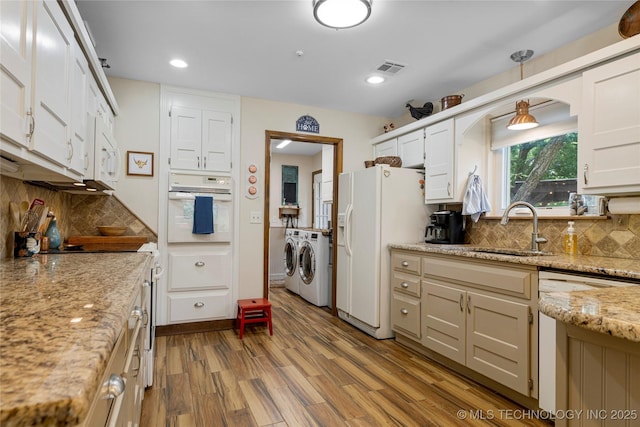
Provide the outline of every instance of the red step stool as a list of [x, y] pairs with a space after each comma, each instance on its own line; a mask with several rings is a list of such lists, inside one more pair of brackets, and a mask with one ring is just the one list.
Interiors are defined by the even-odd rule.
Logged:
[[266, 298], [255, 298], [251, 299], [244, 299], [238, 300], [238, 306], [237, 323], [239, 327], [239, 336], [242, 340], [245, 324], [252, 323], [268, 323], [270, 335], [273, 335], [271, 303]]

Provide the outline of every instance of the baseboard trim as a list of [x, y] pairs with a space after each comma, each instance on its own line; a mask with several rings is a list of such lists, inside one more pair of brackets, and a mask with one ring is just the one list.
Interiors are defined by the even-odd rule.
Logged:
[[156, 325], [155, 336], [166, 336], [193, 333], [198, 333], [231, 329], [233, 330], [235, 319], [225, 319], [223, 320], [207, 321], [186, 323], [166, 325]]

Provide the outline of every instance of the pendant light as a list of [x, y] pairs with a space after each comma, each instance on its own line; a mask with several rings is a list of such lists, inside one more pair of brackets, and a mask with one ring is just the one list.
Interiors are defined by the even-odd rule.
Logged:
[[[507, 129], [512, 130], [524, 130], [533, 128], [539, 125], [535, 117], [529, 114], [529, 101], [521, 100], [516, 103], [516, 115], [512, 118], [507, 126]], [[520, 73], [521, 81], [523, 78], [523, 62], [531, 58], [534, 52], [531, 50], [522, 50], [513, 53], [510, 57], [514, 62], [520, 63]]]
[[354, 27], [366, 21], [371, 13], [371, 6], [372, 0], [313, 0], [313, 8], [314, 18], [321, 24], [328, 27], [338, 29], [342, 29]]

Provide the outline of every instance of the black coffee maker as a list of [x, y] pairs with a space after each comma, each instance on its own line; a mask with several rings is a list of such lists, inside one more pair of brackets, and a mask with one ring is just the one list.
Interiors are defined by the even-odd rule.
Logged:
[[462, 216], [461, 212], [447, 210], [434, 212], [430, 217], [430, 224], [426, 227], [425, 236], [425, 243], [451, 244], [460, 244], [464, 243], [464, 233]]

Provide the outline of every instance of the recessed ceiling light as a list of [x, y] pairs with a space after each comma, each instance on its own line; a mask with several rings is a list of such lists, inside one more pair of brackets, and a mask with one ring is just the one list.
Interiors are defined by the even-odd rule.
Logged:
[[374, 75], [367, 77], [366, 82], [370, 84], [375, 85], [383, 83], [385, 80], [385, 78], [381, 76], [377, 75]]
[[171, 65], [177, 68], [184, 68], [188, 67], [188, 65], [184, 60], [180, 59], [172, 59], [170, 62]]
[[288, 145], [288, 144], [292, 142], [291, 140], [287, 139], [284, 140], [276, 146], [277, 149], [281, 149]]

